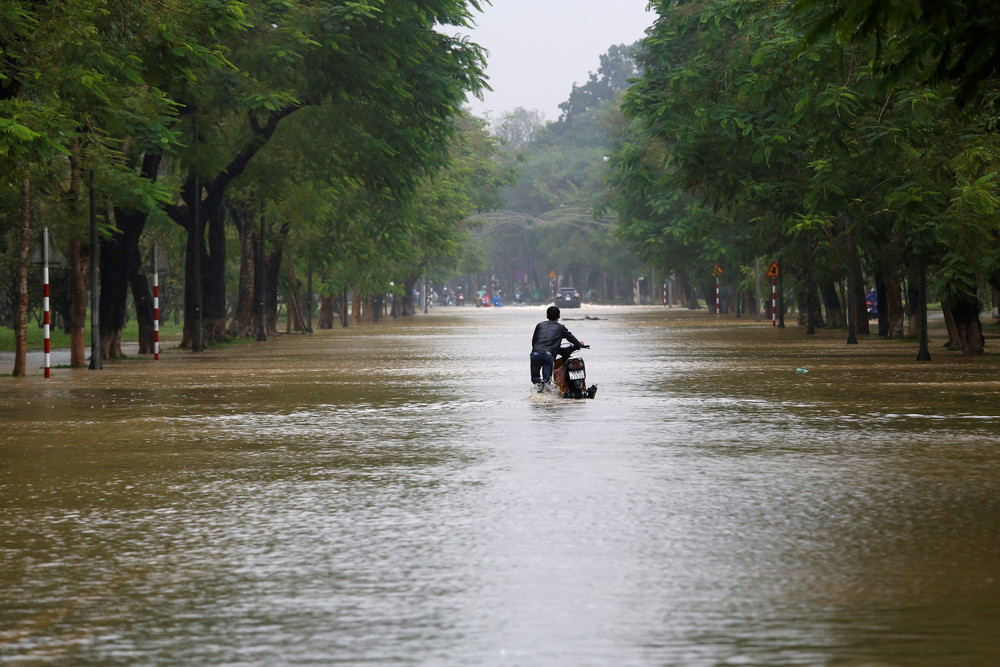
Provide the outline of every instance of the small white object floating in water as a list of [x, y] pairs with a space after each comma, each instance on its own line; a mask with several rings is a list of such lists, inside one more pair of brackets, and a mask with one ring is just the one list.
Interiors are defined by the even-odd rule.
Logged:
[[796, 373], [808, 373], [809, 371], [807, 369], [803, 368], [797, 368], [796, 371]]

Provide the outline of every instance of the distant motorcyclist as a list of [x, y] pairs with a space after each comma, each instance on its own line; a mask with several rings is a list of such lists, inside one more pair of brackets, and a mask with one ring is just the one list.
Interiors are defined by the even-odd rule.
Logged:
[[[546, 320], [537, 324], [534, 330], [532, 340], [532, 350], [530, 354], [530, 365], [531, 381], [538, 391], [542, 391], [551, 378], [556, 356], [561, 355], [565, 358], [570, 353], [583, 347], [584, 343], [580, 341], [563, 325], [559, 323], [560, 309], [556, 306], [550, 306], [546, 311]], [[563, 338], [570, 342], [571, 346], [561, 346]]]
[[874, 319], [878, 317], [878, 301], [876, 288], [873, 287], [866, 297], [866, 304], [868, 311], [869, 319]]

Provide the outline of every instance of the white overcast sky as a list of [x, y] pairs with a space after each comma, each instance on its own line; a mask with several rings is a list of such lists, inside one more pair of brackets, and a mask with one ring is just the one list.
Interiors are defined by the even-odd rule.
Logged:
[[655, 20], [657, 14], [646, 11], [647, 0], [492, 0], [493, 6], [484, 6], [484, 12], [475, 16], [476, 28], [469, 34], [472, 40], [489, 51], [487, 73], [493, 92], [486, 92], [484, 103], [472, 97], [468, 104], [476, 115], [497, 117], [518, 107], [541, 110], [546, 120], [556, 120], [560, 112], [557, 106], [567, 99], [574, 83], [583, 86], [591, 72], [597, 72], [601, 56], [614, 44], [630, 44], [643, 38], [645, 31]]

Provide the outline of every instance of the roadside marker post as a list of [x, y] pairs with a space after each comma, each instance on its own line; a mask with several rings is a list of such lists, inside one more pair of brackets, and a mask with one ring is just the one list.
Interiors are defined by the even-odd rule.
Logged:
[[776, 327], [776, 312], [777, 308], [776, 285], [776, 279], [779, 274], [779, 269], [777, 261], [774, 259], [765, 273], [765, 276], [772, 278], [772, 327]]
[[46, 379], [50, 378], [51, 372], [50, 325], [50, 297], [49, 274], [49, 249], [48, 245], [49, 239], [48, 232], [48, 228], [44, 226], [43, 231], [43, 308], [44, 314], [43, 318], [44, 340], [44, 376]]
[[160, 292], [159, 275], [170, 273], [170, 264], [168, 258], [164, 253], [158, 242], [153, 241], [148, 264], [144, 264], [144, 269], [151, 269], [152, 273], [153, 293], [153, 353], [154, 361], [158, 361], [160, 356], [160, 339], [159, 335], [160, 327]]
[[159, 361], [159, 283], [158, 278], [159, 274], [158, 259], [158, 251], [157, 244], [154, 243], [152, 255], [153, 267], [153, 304], [154, 314], [153, 341], [154, 361]]
[[723, 272], [720, 265], [716, 264], [711, 272], [716, 279], [715, 301], [716, 309], [716, 314], [718, 318], [721, 314], [721, 302], [720, 277]]

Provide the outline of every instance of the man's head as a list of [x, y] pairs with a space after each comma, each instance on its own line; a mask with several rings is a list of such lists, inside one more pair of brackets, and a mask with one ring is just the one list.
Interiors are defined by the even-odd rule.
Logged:
[[560, 319], [560, 309], [555, 305], [547, 307], [546, 316], [548, 320], [554, 321]]

